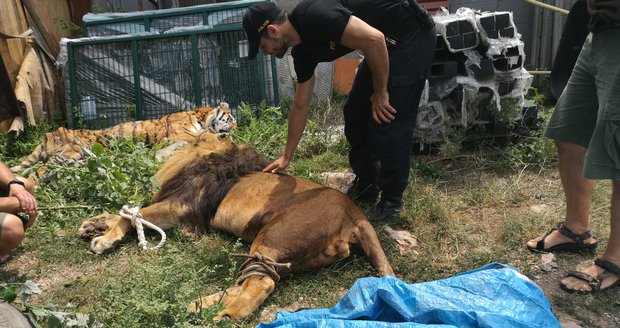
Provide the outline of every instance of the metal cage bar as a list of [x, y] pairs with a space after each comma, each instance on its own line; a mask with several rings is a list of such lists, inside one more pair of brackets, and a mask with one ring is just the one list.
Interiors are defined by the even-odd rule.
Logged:
[[163, 34], [150, 34], [74, 39], [66, 42], [68, 58], [66, 66], [69, 92], [67, 102], [71, 114], [70, 127], [101, 128], [132, 120], [151, 119], [200, 106], [216, 106], [222, 101], [227, 101], [233, 109], [242, 102], [259, 103], [265, 99], [271, 105], [279, 102], [275, 82], [276, 74], [273, 58], [260, 55], [257, 60], [247, 61], [247, 41], [240, 24], [228, 24], [211, 28], [203, 27]]
[[148, 32], [163, 32], [176, 27], [185, 27], [205, 25], [212, 26], [227, 24], [241, 24], [243, 15], [248, 7], [258, 2], [262, 2], [265, 0], [244, 0], [222, 3], [216, 3], [189, 7], [136, 12], [128, 14], [121, 13], [88, 14], [83, 17], [84, 36], [103, 36], [133, 34]]

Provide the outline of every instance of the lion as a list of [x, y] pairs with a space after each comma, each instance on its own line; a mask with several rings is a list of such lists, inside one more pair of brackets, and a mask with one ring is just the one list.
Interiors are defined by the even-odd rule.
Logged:
[[[351, 244], [359, 244], [379, 275], [394, 275], [393, 270], [385, 255], [374, 229], [361, 210], [343, 192], [293, 176], [260, 172], [269, 162], [249, 146], [236, 144], [225, 135], [204, 134], [198, 141], [178, 151], [164, 163], [156, 175], [161, 184], [150, 205], [138, 211], [141, 216], [164, 230], [178, 226], [203, 234], [209, 229], [225, 231], [251, 244], [247, 261], [240, 267], [238, 283], [224, 292], [205, 297], [188, 304], [189, 311], [197, 311], [213, 305], [222, 299], [225, 308], [213, 318], [236, 320], [246, 317], [259, 307], [273, 291], [280, 277], [325, 266], [349, 256]], [[118, 215], [104, 213], [84, 221], [78, 231], [80, 237], [90, 242], [90, 250], [98, 255], [110, 251], [124, 239], [132, 229], [132, 223]]]

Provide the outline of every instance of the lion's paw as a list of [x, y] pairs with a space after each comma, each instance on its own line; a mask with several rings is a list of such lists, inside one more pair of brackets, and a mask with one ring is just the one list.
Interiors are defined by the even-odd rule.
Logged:
[[108, 225], [106, 222], [109, 215], [107, 214], [101, 214], [101, 215], [91, 218], [83, 222], [78, 230], [78, 236], [85, 241], [89, 241], [96, 237], [103, 235], [108, 229]]
[[208, 296], [202, 297], [190, 303], [187, 307], [190, 312], [198, 313], [203, 309], [210, 307], [221, 302], [224, 295], [222, 291]]
[[213, 321], [217, 322], [222, 321], [232, 321], [232, 320], [231, 316], [227, 314], [224, 314], [221, 312], [213, 318]]
[[90, 249], [93, 253], [101, 255], [102, 254], [114, 248], [115, 245], [117, 244], [118, 240], [111, 240], [105, 236], [99, 236], [92, 239]]

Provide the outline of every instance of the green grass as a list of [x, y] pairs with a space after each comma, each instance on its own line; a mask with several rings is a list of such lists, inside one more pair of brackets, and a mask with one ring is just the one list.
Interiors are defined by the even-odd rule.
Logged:
[[[35, 194], [42, 208], [38, 220], [14, 255], [14, 260], [0, 270], [0, 284], [35, 282], [43, 291], [22, 302], [18, 299], [13, 302], [23, 310], [37, 313], [40, 326], [68, 325], [69, 319], [82, 321], [74, 326], [133, 327], [159, 327], [253, 327], [261, 320], [272, 318], [274, 310], [307, 307], [332, 307], [357, 278], [376, 275], [362, 252], [357, 250], [348, 258], [314, 272], [296, 274], [281, 281], [275, 291], [255, 313], [240, 322], [213, 323], [210, 319], [219, 309], [208, 309], [200, 315], [188, 314], [186, 307], [193, 299], [223, 290], [233, 284], [237, 269], [244, 259], [230, 257], [229, 253], [248, 252], [248, 245], [224, 233], [211, 232], [204, 236], [187, 235], [178, 230], [169, 231], [167, 244], [157, 252], [138, 251], [136, 237], [132, 236], [114, 252], [100, 257], [88, 252], [88, 244], [77, 237], [77, 229], [83, 220], [104, 211], [117, 212], [123, 204], [145, 206], [158, 186], [151, 178], [160, 165], [154, 158], [156, 149], [128, 141], [113, 140], [108, 148], [97, 147], [83, 165], [50, 166], [54, 178], [40, 186]], [[562, 219], [564, 202], [553, 145], [535, 130], [528, 137], [513, 140], [500, 146], [488, 142], [467, 148], [454, 141], [437, 155], [416, 155], [405, 197], [405, 210], [401, 216], [386, 221], [392, 228], [408, 230], [419, 240], [418, 254], [401, 255], [379, 224], [376, 229], [397, 276], [410, 283], [441, 279], [494, 262], [509, 263], [538, 282], [548, 294], [556, 312], [571, 316], [589, 327], [604, 327], [605, 322], [620, 322], [618, 292], [595, 295], [571, 295], [557, 290], [557, 279], [548, 276], [536, 269], [541, 257], [527, 251], [524, 245], [527, 240], [555, 226]], [[331, 108], [312, 108], [312, 118], [288, 173], [319, 182], [320, 173], [348, 169], [347, 144], [342, 137], [334, 139], [328, 127], [341, 116], [338, 102]], [[255, 146], [260, 152], [273, 159], [281, 154], [286, 138], [286, 109], [244, 106], [241, 112], [245, 124], [233, 133], [234, 140]], [[610, 183], [598, 183], [593, 197], [592, 218], [594, 228], [603, 250], [607, 242]], [[29, 132], [16, 141], [0, 138], [0, 158], [11, 166], [31, 151], [42, 138], [44, 128]], [[557, 254], [561, 270], [572, 269], [576, 263], [591, 260], [593, 256]], [[157, 233], [147, 232], [150, 244], [159, 242]], [[546, 119], [550, 110], [546, 107], [541, 116]]]

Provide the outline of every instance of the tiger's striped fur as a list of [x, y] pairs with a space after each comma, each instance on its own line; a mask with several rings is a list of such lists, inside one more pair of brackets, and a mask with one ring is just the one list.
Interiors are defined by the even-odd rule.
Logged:
[[35, 150], [18, 165], [11, 167], [11, 171], [18, 172], [28, 168], [41, 161], [47, 162], [62, 163], [68, 160], [80, 160], [83, 156], [83, 149], [89, 149], [97, 142], [106, 145], [109, 138], [117, 138], [140, 139], [148, 144], [156, 144], [166, 140], [173, 142], [186, 141], [190, 142], [196, 139], [203, 133], [229, 133], [231, 129], [236, 128], [236, 121], [227, 103], [222, 103], [217, 108], [204, 107], [189, 111], [174, 113], [158, 119], [128, 122], [119, 124], [109, 128], [98, 130], [91, 130], [81, 129], [71, 130], [62, 127], [56, 130], [45, 134], [43, 142], [35, 148]]

